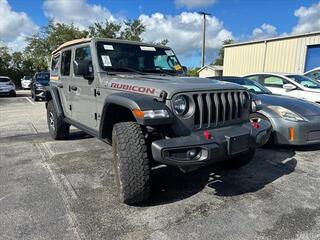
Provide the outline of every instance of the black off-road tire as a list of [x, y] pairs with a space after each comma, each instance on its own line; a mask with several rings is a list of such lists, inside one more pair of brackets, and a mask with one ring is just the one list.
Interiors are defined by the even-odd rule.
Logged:
[[127, 204], [131, 204], [141, 202], [147, 199], [150, 194], [150, 167], [146, 142], [140, 125], [134, 122], [122, 122], [114, 125], [112, 135], [112, 142], [114, 159], [115, 179], [117, 184], [120, 201]]
[[64, 121], [62, 117], [58, 117], [57, 114], [56, 110], [53, 104], [52, 100], [48, 102], [47, 107], [47, 121], [50, 134], [53, 139], [58, 140], [64, 140], [68, 138], [69, 137], [70, 125]]
[[227, 166], [230, 168], [235, 168], [233, 169], [239, 168], [247, 164], [254, 158], [255, 154], [255, 149], [250, 149], [250, 150], [246, 152], [231, 158], [227, 160]]

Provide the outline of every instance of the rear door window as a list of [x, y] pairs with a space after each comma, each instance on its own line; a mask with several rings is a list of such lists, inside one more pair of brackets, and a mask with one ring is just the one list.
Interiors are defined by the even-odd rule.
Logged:
[[70, 74], [71, 58], [71, 50], [67, 50], [62, 53], [61, 64], [61, 75], [65, 76], [69, 76]]

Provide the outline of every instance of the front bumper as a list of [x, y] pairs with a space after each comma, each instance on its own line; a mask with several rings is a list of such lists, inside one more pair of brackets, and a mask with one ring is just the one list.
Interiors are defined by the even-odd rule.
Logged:
[[[308, 117], [308, 121], [302, 122], [294, 122], [285, 120], [281, 118], [273, 119], [274, 125], [273, 129], [274, 141], [275, 144], [288, 145], [305, 145], [320, 144], [320, 116], [312, 116]], [[290, 128], [294, 129], [294, 135], [293, 140], [290, 139]]]
[[[260, 128], [253, 128], [250, 122], [248, 123], [216, 129], [206, 130], [212, 136], [210, 139], [206, 139], [204, 135], [204, 131], [198, 131], [193, 133], [189, 136], [158, 140], [153, 142], [151, 147], [152, 151], [153, 159], [158, 162], [174, 166], [199, 166], [216, 162], [232, 157], [263, 145], [269, 140], [271, 129], [271, 125], [266, 121], [260, 121]], [[188, 154], [192, 150], [197, 153], [196, 158], [191, 158]]]
[[40, 87], [42, 88], [36, 88], [35, 91], [35, 96], [41, 98], [45, 98], [45, 87]]

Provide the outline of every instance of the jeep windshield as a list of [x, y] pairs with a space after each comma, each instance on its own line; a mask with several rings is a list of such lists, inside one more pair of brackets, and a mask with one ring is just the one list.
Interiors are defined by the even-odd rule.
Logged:
[[172, 50], [168, 48], [156, 47], [152, 46], [140, 45], [126, 43], [104, 42], [98, 42], [97, 45], [98, 59], [100, 67], [105, 71], [110, 72], [128, 72], [138, 74], [156, 73], [163, 74], [174, 75], [183, 73], [183, 70], [178, 60]]
[[49, 73], [38, 73], [37, 75], [36, 73], [35, 80], [36, 82], [41, 84], [45, 85], [49, 83], [50, 75]]

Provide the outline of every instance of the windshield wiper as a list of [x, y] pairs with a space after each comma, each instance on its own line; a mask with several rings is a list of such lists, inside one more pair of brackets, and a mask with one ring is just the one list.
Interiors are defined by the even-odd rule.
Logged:
[[167, 74], [168, 75], [172, 76], [176, 76], [176, 74], [172, 73], [169, 72], [160, 68], [153, 68], [151, 69], [144, 69], [143, 71], [145, 72], [156, 71]]
[[111, 67], [113, 68], [108, 68], [109, 72], [110, 70], [113, 71], [111, 70], [118, 71], [125, 70], [130, 72], [134, 72], [142, 75], [146, 75], [146, 73], [142, 72], [132, 68], [124, 67]]

